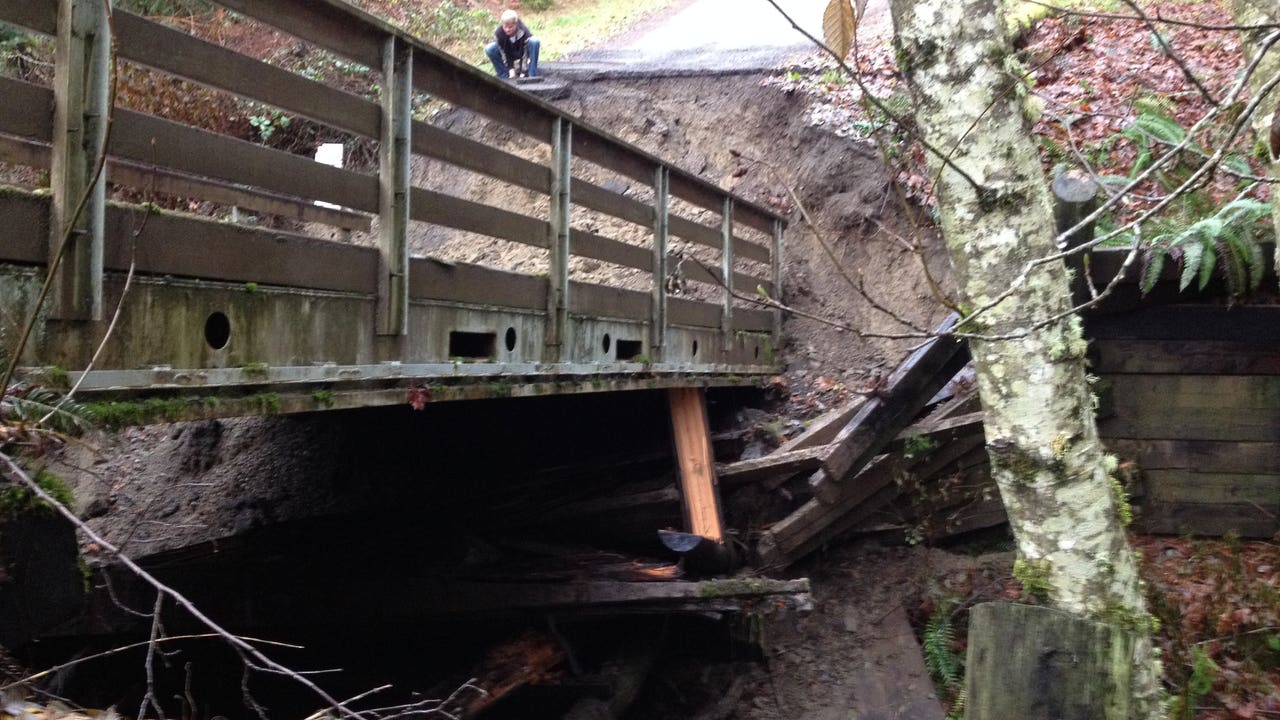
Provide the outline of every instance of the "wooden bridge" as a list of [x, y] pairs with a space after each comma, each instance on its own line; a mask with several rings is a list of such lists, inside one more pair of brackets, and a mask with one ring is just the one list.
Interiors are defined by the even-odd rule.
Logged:
[[[27, 318], [41, 308], [20, 360], [25, 376], [78, 384], [78, 396], [89, 399], [169, 397], [155, 408], [167, 417], [324, 409], [405, 402], [407, 393], [434, 400], [648, 388], [748, 384], [775, 370], [781, 313], [750, 301], [750, 296], [777, 296], [783, 219], [506, 84], [339, 0], [216, 0], [244, 22], [268, 25], [299, 43], [365, 68], [379, 80], [376, 102], [127, 12], [106, 13], [104, 0], [0, 0], [0, 22], [56, 39], [56, 66], [51, 87], [0, 77], [0, 164], [35, 169], [46, 186], [0, 188], [0, 350], [9, 358], [19, 344]], [[376, 143], [379, 159], [369, 172], [347, 169], [112, 104], [110, 77], [118, 60], [321, 124], [353, 142]], [[410, 256], [411, 228], [418, 224], [530, 246], [541, 252], [546, 273], [528, 274], [490, 266]], [[414, 118], [413, 103], [426, 94], [536, 140], [543, 162], [518, 156]], [[527, 207], [509, 208], [412, 185], [411, 166], [425, 162], [441, 163], [542, 197]], [[572, 258], [584, 258], [644, 279], [629, 286], [588, 283], [571, 272]], [[670, 293], [673, 241], [694, 250], [680, 272], [695, 290], [686, 297]], [[113, 198], [198, 200], [211, 214], [182, 214]], [[238, 211], [277, 219], [273, 228], [227, 221]], [[51, 262], [55, 268], [47, 303], [37, 302]], [[630, 228], [609, 238], [595, 231], [601, 225]], [[105, 158], [105, 181], [95, 181], [99, 158]]]

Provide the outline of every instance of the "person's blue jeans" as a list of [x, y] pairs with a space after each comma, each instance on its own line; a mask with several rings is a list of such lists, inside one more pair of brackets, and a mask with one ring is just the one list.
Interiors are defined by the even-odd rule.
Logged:
[[[509, 71], [505, 64], [497, 43], [492, 42], [485, 47], [485, 52], [492, 63], [497, 77], [505, 79], [510, 77]], [[527, 53], [529, 60], [528, 77], [538, 77], [538, 59], [540, 47], [540, 42], [538, 38], [532, 36], [527, 42]]]

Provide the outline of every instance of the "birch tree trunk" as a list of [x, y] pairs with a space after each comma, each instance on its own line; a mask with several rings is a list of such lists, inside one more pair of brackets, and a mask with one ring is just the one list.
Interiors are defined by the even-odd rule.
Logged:
[[[1110, 474], [1115, 459], [1107, 459], [1098, 440], [1085, 364], [1086, 345], [1077, 316], [1039, 326], [1070, 308], [1069, 278], [1063, 262], [1044, 263], [1021, 279], [1013, 295], [959, 329], [989, 337], [1018, 334], [1015, 340], [970, 340], [985, 414], [986, 438], [993, 471], [1015, 535], [1020, 558], [1015, 571], [1029, 588], [1039, 588], [1055, 608], [1120, 627], [1135, 634], [1129, 718], [1160, 718], [1160, 667], [1150, 635], [1155, 622], [1147, 610], [1135, 557], [1123, 529], [1128, 506]], [[919, 131], [924, 141], [951, 154], [952, 165], [941, 173], [937, 191], [942, 233], [966, 301], [972, 307], [985, 307], [1012, 286], [1030, 261], [1057, 252], [1050, 194], [1017, 93], [1009, 89], [1017, 76], [1006, 72], [1014, 52], [1005, 38], [999, 0], [891, 0], [899, 62], [911, 88]]]
[[[1254, 119], [1253, 125], [1258, 137], [1269, 145], [1270, 165], [1267, 172], [1268, 176], [1280, 176], [1280, 91], [1272, 90], [1269, 97], [1264, 98]], [[1267, 23], [1280, 23], [1280, 9], [1274, 0], [1233, 0], [1232, 7], [1234, 19], [1238, 25], [1255, 25]], [[1250, 79], [1250, 88], [1256, 96], [1264, 84], [1280, 72], [1280, 48], [1273, 44]], [[1262, 40], [1270, 33], [1266, 29], [1243, 33], [1242, 48], [1247, 60], [1252, 61], [1260, 53]], [[1277, 234], [1277, 258], [1280, 259], [1280, 189], [1273, 185], [1270, 194]]]

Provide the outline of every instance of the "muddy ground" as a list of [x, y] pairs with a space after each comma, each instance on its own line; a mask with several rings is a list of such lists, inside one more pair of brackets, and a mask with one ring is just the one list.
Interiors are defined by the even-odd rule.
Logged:
[[[742, 77], [581, 81], [561, 105], [589, 122], [755, 202], [792, 212], [784, 243], [784, 302], [796, 309], [785, 324], [782, 357], [786, 365], [784, 392], [760, 412], [739, 414], [747, 423], [795, 432], [809, 418], [854, 396], [882, 369], [892, 368], [918, 340], [879, 338], [935, 326], [945, 312], [929, 292], [918, 257], [906, 246], [917, 237], [934, 277], [947, 278], [946, 257], [931, 235], [909, 226], [874, 147], [809, 126], [803, 97]], [[353, 438], [341, 422], [327, 416], [242, 419], [133, 429], [69, 449], [56, 471], [73, 482], [80, 513], [109, 540], [140, 556], [289, 519], [347, 510], [379, 492], [371, 484], [317, 485], [314, 480], [360, 460], [349, 456]], [[810, 617], [780, 616], [766, 627], [767, 666], [689, 660], [698, 669], [684, 673], [674, 664], [656, 676], [632, 717], [692, 717], [732, 690], [739, 696], [731, 718], [847, 718], [850, 692], [865, 669], [858, 657], [873, 623], [899, 605], [916, 603], [922, 590], [952, 569], [970, 567], [977, 561], [924, 549], [863, 544], [826, 551], [790, 573], [814, 577], [816, 610]], [[414, 238], [414, 252], [537, 273], [543, 260], [537, 251], [472, 237], [451, 237], [424, 228]], [[420, 165], [416, 170], [420, 182], [517, 209], [539, 200], [497, 183]], [[526, 148], [531, 157], [546, 151], [505, 128], [482, 129], [462, 113], [444, 114], [440, 123], [510, 149]], [[577, 260], [573, 276], [587, 280], [618, 276], [611, 268]], [[850, 287], [850, 278], [877, 304], [891, 309], [896, 318], [878, 310]], [[858, 332], [806, 319], [806, 315], [827, 318]], [[814, 219], [816, 228], [806, 227], [795, 201]], [[838, 263], [824, 252], [816, 235], [825, 236]], [[927, 694], [927, 677], [911, 680]]]

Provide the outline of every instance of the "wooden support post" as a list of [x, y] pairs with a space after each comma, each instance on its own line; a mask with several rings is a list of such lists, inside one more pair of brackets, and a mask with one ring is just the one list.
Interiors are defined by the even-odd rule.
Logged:
[[733, 242], [733, 201], [731, 197], [726, 196], [723, 203], [722, 220], [721, 226], [722, 232], [721, 276], [723, 287], [723, 301], [722, 324], [723, 350], [727, 353], [734, 349], [733, 317], [733, 285], [734, 265]]
[[656, 361], [664, 360], [668, 313], [668, 299], [666, 281], [669, 272], [668, 263], [669, 231], [669, 168], [660, 165], [655, 172], [654, 189], [654, 254], [651, 325], [651, 357]]
[[673, 427], [674, 442], [677, 454], [686, 523], [689, 532], [719, 543], [725, 542], [712, 450], [702, 390], [698, 388], [674, 388], [669, 390], [669, 401]]
[[412, 112], [412, 48], [404, 41], [390, 36], [385, 42], [383, 51], [382, 124], [380, 140], [380, 240], [381, 266], [379, 275], [378, 332], [383, 335], [402, 336], [408, 332], [408, 284], [409, 262], [408, 223], [410, 215], [410, 168]]
[[[773, 299], [779, 303], [782, 303], [782, 247], [784, 228], [782, 220], [776, 218], [773, 222], [773, 242], [772, 265]], [[782, 345], [783, 320], [783, 312], [780, 307], [773, 310], [773, 346], [775, 350]]]
[[[1056, 198], [1055, 217], [1057, 233], [1063, 234], [1077, 225], [1096, 209], [1099, 186], [1088, 174], [1080, 170], [1073, 169], [1058, 173], [1051, 186]], [[1092, 296], [1089, 287], [1087, 253], [1076, 253], [1067, 258], [1067, 266], [1073, 271], [1072, 288], [1074, 302], [1078, 304], [1089, 300]], [[1075, 248], [1093, 239], [1093, 223], [1064, 238], [1060, 245], [1064, 249]]]
[[[62, 252], [50, 305], [50, 318], [73, 320], [102, 320], [105, 177], [93, 177], [105, 148], [110, 107], [110, 33], [103, 0], [59, 0], [55, 59], [53, 144], [50, 175], [52, 193], [49, 252], [50, 262]], [[61, 251], [64, 236], [69, 246]], [[74, 219], [74, 230], [66, 234]]]
[[1010, 718], [1057, 718], [1063, 720], [1108, 720], [1132, 717], [1129, 706], [1134, 636], [1117, 628], [1050, 608], [1003, 603], [988, 603], [975, 606], [971, 612], [966, 679], [967, 700], [965, 717], [969, 720], [1004, 720]]
[[569, 268], [571, 227], [571, 199], [572, 123], [564, 118], [556, 118], [554, 125], [554, 136], [552, 140], [552, 173], [550, 193], [550, 262], [545, 357], [545, 362], [567, 362], [570, 358], [570, 344], [568, 340]]

